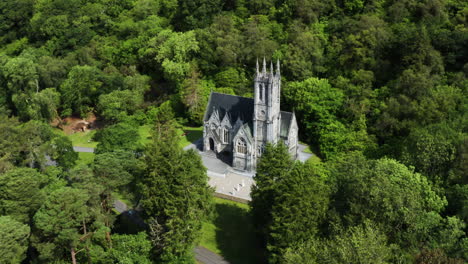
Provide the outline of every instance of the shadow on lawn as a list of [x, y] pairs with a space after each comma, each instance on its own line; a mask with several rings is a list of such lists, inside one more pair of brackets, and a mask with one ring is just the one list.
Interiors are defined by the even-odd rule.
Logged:
[[194, 142], [202, 137], [203, 137], [203, 128], [197, 127], [192, 128], [190, 127], [184, 127], [183, 130], [185, 134], [186, 140], [193, 143]]
[[248, 211], [231, 204], [216, 204], [216, 217], [214, 222], [216, 226], [216, 241], [223, 257], [230, 263], [233, 264], [266, 263], [264, 260], [263, 253], [256, 238]]

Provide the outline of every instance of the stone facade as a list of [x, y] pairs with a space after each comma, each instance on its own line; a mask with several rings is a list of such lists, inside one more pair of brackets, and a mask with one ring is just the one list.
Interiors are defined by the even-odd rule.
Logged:
[[270, 72], [266, 68], [266, 63], [264, 58], [262, 70], [260, 72], [258, 61], [254, 83], [254, 99], [212, 92], [209, 101], [204, 118], [203, 147], [205, 152], [211, 152], [234, 168], [243, 171], [255, 171], [257, 159], [261, 156], [266, 142], [277, 143], [280, 139], [288, 146], [290, 154], [295, 158], [297, 157], [298, 135], [298, 128], [295, 113], [280, 111], [281, 79], [279, 61], [276, 66], [276, 72], [273, 71], [273, 63], [270, 64]]

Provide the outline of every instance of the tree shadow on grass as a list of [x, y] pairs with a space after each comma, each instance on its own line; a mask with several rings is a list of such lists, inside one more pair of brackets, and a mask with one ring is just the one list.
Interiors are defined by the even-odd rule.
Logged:
[[194, 127], [195, 128], [189, 127], [184, 127], [183, 130], [185, 134], [185, 136], [188, 141], [193, 143], [199, 139], [203, 137], [203, 132], [202, 128]]
[[216, 241], [224, 259], [232, 264], [248, 264], [253, 263], [257, 264], [266, 263], [263, 252], [257, 239], [252, 224], [251, 218], [247, 210], [234, 205], [222, 203], [224, 204], [216, 204], [216, 217], [214, 222], [216, 226]]

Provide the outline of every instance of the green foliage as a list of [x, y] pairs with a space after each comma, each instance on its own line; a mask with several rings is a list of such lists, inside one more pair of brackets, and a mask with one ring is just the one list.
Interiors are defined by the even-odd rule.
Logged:
[[324, 71], [324, 51], [325, 47], [328, 43], [328, 35], [324, 32], [325, 26], [323, 23], [317, 23], [308, 27], [298, 21], [293, 22], [288, 30], [289, 34], [290, 42], [285, 50], [284, 55], [281, 59], [283, 66], [283, 71], [297, 81], [304, 80]]
[[133, 124], [129, 122], [121, 122], [114, 125], [109, 126], [99, 131], [95, 135], [95, 140], [99, 142], [94, 152], [98, 154], [100, 153], [111, 152], [116, 150], [137, 151], [141, 150], [141, 146], [138, 144], [139, 140], [138, 128]]
[[21, 92], [28, 93], [32, 91], [36, 90], [38, 78], [37, 68], [37, 64], [33, 60], [33, 59], [27, 56], [21, 56], [9, 59], [2, 67], [3, 75], [5, 79], [6, 85], [11, 93], [17, 93]]
[[147, 169], [143, 176], [140, 188], [142, 197], [141, 202], [150, 227], [150, 238], [152, 242], [154, 257], [164, 263], [189, 263], [193, 262], [192, 250], [200, 234], [201, 224], [210, 212], [212, 204], [212, 191], [207, 185], [206, 169], [202, 165], [200, 157], [193, 150], [184, 151], [178, 147], [178, 140], [173, 127], [169, 124], [157, 124], [156, 130], [153, 136], [153, 142], [147, 146], [144, 158], [147, 165]]
[[81, 190], [68, 187], [63, 187], [51, 193], [34, 217], [34, 224], [38, 231], [37, 237], [38, 239], [36, 246], [40, 254], [39, 258], [44, 261], [50, 261], [63, 258], [67, 255], [71, 256], [77, 252], [77, 248], [83, 245], [83, 239], [86, 240], [87, 236], [82, 239], [85, 225], [90, 219], [91, 215], [86, 206], [89, 196]]
[[190, 77], [185, 80], [182, 84], [180, 94], [182, 102], [188, 110], [188, 114], [190, 121], [197, 125], [201, 125], [202, 124], [206, 106], [208, 102], [210, 91], [214, 90], [214, 83], [206, 80], [200, 80], [197, 72], [193, 71]]
[[156, 37], [151, 40], [150, 44], [149, 53], [155, 53], [155, 60], [160, 63], [167, 79], [177, 82], [182, 80], [192, 69], [190, 62], [194, 54], [199, 51], [199, 47], [195, 37], [195, 33], [193, 31], [181, 32], [174, 32], [170, 30], [162, 30]]
[[108, 260], [113, 263], [135, 263], [148, 264], [152, 263], [150, 259], [151, 242], [148, 238], [146, 233], [142, 232], [135, 235], [122, 234], [116, 234], [112, 236], [113, 246], [111, 250], [109, 251]]
[[287, 178], [292, 167], [293, 162], [290, 157], [287, 148], [283, 143], [279, 143], [276, 147], [269, 144], [266, 145], [264, 153], [258, 163], [256, 174], [254, 177], [256, 184], [252, 186], [251, 193], [252, 200], [250, 204], [254, 223], [254, 225], [259, 234], [266, 238], [271, 220], [272, 207], [280, 192], [277, 182], [282, 181]]
[[178, 0], [177, 3], [177, 12], [174, 17], [173, 22], [175, 26], [181, 29], [186, 29], [188, 28], [192, 29], [207, 26], [211, 22], [210, 20], [213, 15], [219, 13], [222, 9], [224, 3], [220, 0], [201, 0], [197, 2], [194, 2], [190, 0]]
[[100, 91], [99, 90], [102, 85], [100, 78], [100, 72], [97, 68], [90, 66], [74, 66], [68, 74], [68, 78], [61, 85], [61, 90], [64, 111], [61, 113], [64, 115], [78, 114], [83, 117], [90, 111], [92, 106], [95, 105], [96, 98]]
[[143, 98], [142, 94], [129, 90], [125, 90], [121, 91], [115, 91], [108, 94], [102, 95], [99, 98], [99, 102], [97, 106], [103, 118], [109, 121], [122, 121], [126, 119], [128, 115], [135, 113], [138, 108], [143, 102]]
[[[259, 181], [268, 192], [257, 197], [258, 228], [267, 246], [272, 225], [279, 239], [270, 245], [272, 259], [279, 259], [292, 240], [335, 241], [333, 246], [344, 250], [350, 246], [338, 246], [335, 231], [343, 230], [346, 235], [355, 227], [365, 231], [352, 230], [353, 234], [372, 233], [363, 222], [368, 218], [377, 223], [372, 229], [385, 233], [389, 242], [399, 244], [399, 248], [392, 251], [393, 257], [382, 262], [409, 261], [411, 255], [416, 262], [453, 262], [455, 258], [467, 258], [462, 252], [467, 243], [460, 231], [468, 219], [467, 172], [468, 91], [467, 66], [467, 1], [361, 0], [319, 1], [315, 0], [191, 1], [185, 0], [2, 0], [0, 6], [0, 174], [22, 167], [36, 168], [47, 174], [49, 183], [41, 192], [47, 193], [67, 185], [66, 180], [85, 188], [96, 206], [103, 187], [96, 182], [94, 169], [69, 170], [74, 166], [76, 156], [67, 140], [52, 133], [47, 123], [59, 117], [86, 116], [93, 111], [108, 126], [95, 137], [101, 141], [96, 153], [107, 153], [98, 166], [109, 164], [126, 172], [108, 171], [118, 178], [139, 174], [125, 169], [120, 152], [141, 156], [142, 144], [150, 139], [145, 129], [158, 123], [155, 135], [162, 135], [163, 124], [177, 122], [200, 124], [210, 90], [251, 97], [256, 59], [280, 60], [282, 80], [282, 110], [296, 112], [301, 139], [317, 150], [318, 159], [326, 160], [323, 174], [329, 177], [322, 183], [334, 190], [327, 222], [316, 228], [315, 221], [290, 218], [282, 203], [295, 210], [296, 206], [315, 205], [303, 191], [311, 186], [278, 187], [306, 197], [296, 202], [286, 196], [278, 205], [273, 198], [287, 193], [267, 188], [280, 183], [267, 180], [270, 167], [260, 168]], [[85, 241], [76, 262], [146, 261], [146, 257], [106, 260], [109, 252], [109, 229], [112, 221], [108, 221], [104, 231]], [[291, 180], [316, 173], [316, 167], [299, 169], [298, 165], [280, 167], [288, 161], [283, 160], [271, 168], [278, 175], [294, 175]], [[174, 146], [188, 143], [201, 132], [178, 127]], [[95, 143], [88, 143], [91, 133], [70, 135], [75, 145], [95, 147]], [[50, 245], [47, 250], [55, 256], [42, 261], [69, 262], [70, 252], [55, 254]], [[309, 228], [304, 233], [287, 231], [301, 223]], [[368, 259], [346, 254], [352, 263]], [[55, 160], [59, 167], [46, 167], [47, 158]], [[362, 152], [369, 160], [356, 158], [352, 151]], [[274, 225], [273, 214], [288, 225]], [[308, 210], [300, 210], [311, 219], [319, 219]], [[86, 154], [88, 164], [93, 168], [93, 154]], [[341, 262], [343, 258], [334, 254], [329, 262]], [[408, 259], [397, 259], [404, 254]]]
[[327, 79], [310, 78], [302, 82], [294, 82], [288, 83], [283, 92], [285, 98], [289, 101], [290, 104], [295, 106], [295, 110], [305, 116], [307, 120], [311, 120], [325, 118], [329, 115], [334, 115], [339, 109], [342, 106], [344, 97], [342, 91], [331, 87]]
[[65, 169], [69, 169], [74, 166], [78, 157], [78, 153], [74, 151], [71, 140], [64, 136], [57, 136], [51, 140], [50, 145], [49, 155], [51, 155], [51, 158], [56, 161], [58, 165]]
[[0, 43], [3, 44], [7, 43], [26, 35], [27, 31], [28, 24], [33, 12], [33, 7], [34, 1], [30, 0], [23, 0], [19, 1], [11, 0], [1, 1], [0, 6]]
[[295, 163], [288, 176], [276, 183], [274, 187], [281, 190], [275, 199], [272, 209], [272, 222], [269, 230], [268, 243], [267, 248], [270, 254], [269, 263], [278, 263], [286, 249], [298, 241], [304, 241], [316, 235], [328, 208], [329, 191], [325, 181], [328, 175], [321, 164], [301, 163]]
[[17, 139], [19, 134], [20, 134], [18, 124], [19, 126], [18, 120], [13, 118], [9, 118], [3, 115], [0, 115], [0, 174], [12, 168], [20, 158], [20, 154], [21, 144]]
[[21, 147], [21, 157], [18, 163], [22, 165], [26, 165], [31, 168], [35, 167], [44, 168], [46, 160], [46, 156], [50, 151], [54, 152], [49, 147], [49, 143], [51, 139], [55, 136], [52, 131], [50, 126], [44, 123], [37, 121], [30, 121], [23, 124], [19, 127], [20, 134], [18, 134], [16, 140], [20, 141]]
[[174, 111], [171, 105], [171, 101], [166, 101], [157, 107], [149, 107], [147, 113], [148, 123], [153, 125], [159, 123], [163, 124], [169, 122], [171, 122], [174, 118]]
[[463, 232], [460, 227], [453, 226], [448, 228], [454, 234], [459, 234], [446, 241], [438, 232], [444, 232], [444, 222], [452, 220], [443, 218], [440, 214], [447, 204], [446, 200], [437, 195], [427, 178], [413, 171], [402, 164], [392, 159], [366, 160], [362, 155], [354, 154], [339, 159], [333, 162], [332, 174], [336, 185], [332, 201], [332, 215], [345, 225], [354, 225], [359, 224], [368, 219], [383, 225], [390, 242], [397, 243], [403, 248], [412, 247], [417, 248], [421, 244], [443, 246], [450, 250], [455, 250], [459, 239], [464, 236]]
[[45, 177], [33, 169], [27, 168], [15, 168], [0, 175], [0, 184], [1, 188], [0, 201], [0, 209], [2, 215], [8, 215], [18, 221], [25, 223], [29, 223], [36, 210], [38, 210], [44, 198], [44, 194], [40, 192], [41, 187], [45, 184]]
[[449, 128], [441, 124], [440, 126], [431, 127], [426, 129], [416, 129], [410, 132], [410, 134], [406, 139], [403, 149], [402, 160], [406, 163], [415, 166], [423, 174], [431, 177], [435, 181], [445, 179], [436, 179], [435, 177], [445, 176], [455, 158], [455, 152], [456, 150], [454, 145], [457, 136], [455, 132]]
[[28, 247], [28, 240], [30, 233], [30, 227], [15, 220], [9, 216], [0, 216], [0, 262], [9, 264], [20, 263], [25, 259], [26, 255], [26, 251]]
[[249, 89], [249, 84], [248, 80], [244, 71], [234, 68], [230, 67], [225, 70], [220, 72], [215, 75], [215, 80], [217, 87], [222, 87], [231, 88], [236, 94], [241, 95], [252, 92], [250, 88]]
[[299, 241], [304, 241], [316, 235], [328, 208], [329, 190], [326, 184], [328, 173], [321, 163], [293, 163], [290, 157], [286, 146], [282, 142], [274, 146], [268, 144], [257, 166], [257, 172], [254, 178], [256, 183], [252, 188], [251, 196], [252, 200], [250, 204], [254, 223], [258, 233], [265, 241], [270, 263], [281, 263], [282, 257], [287, 249]]
[[[355, 148], [349, 143], [359, 144], [360, 139], [355, 138], [352, 133], [343, 123], [336, 119], [337, 112], [340, 110], [344, 102], [344, 95], [342, 91], [332, 87], [326, 79], [310, 78], [302, 82], [291, 82], [284, 88], [283, 93], [287, 103], [293, 106], [298, 116], [299, 120], [308, 120], [301, 125], [308, 136], [308, 140], [319, 144], [321, 154], [327, 158], [329, 158], [342, 151]], [[360, 150], [365, 149], [365, 147], [356, 147]]]
[[322, 240], [314, 238], [288, 249], [284, 257], [284, 263], [365, 263], [391, 263], [392, 255], [392, 246], [388, 245], [386, 237], [376, 226], [370, 222], [365, 222], [363, 225], [355, 226], [343, 231], [340, 235], [336, 235], [330, 239]]

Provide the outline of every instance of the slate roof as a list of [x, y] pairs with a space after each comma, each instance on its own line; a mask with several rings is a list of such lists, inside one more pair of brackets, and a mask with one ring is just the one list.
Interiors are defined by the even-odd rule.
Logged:
[[237, 120], [239, 118], [245, 123], [251, 124], [252, 122], [254, 110], [254, 99], [238, 96], [212, 92], [209, 100], [206, 112], [205, 111], [204, 121], [208, 120], [215, 109], [217, 109], [219, 113], [220, 121], [222, 120], [227, 113], [229, 113], [231, 124], [234, 124]]
[[[220, 121], [222, 121], [225, 115], [229, 112], [230, 121], [233, 126], [236, 122], [239, 117], [244, 124], [250, 128], [250, 133], [253, 134], [253, 123], [254, 103], [254, 99], [238, 96], [213, 92], [211, 92], [209, 101], [207, 109], [204, 117], [204, 121], [208, 121], [215, 109], [217, 109], [219, 114]], [[280, 114], [281, 115], [280, 122], [280, 138], [287, 139], [289, 132], [293, 115], [291, 112], [287, 112], [281, 111]]]
[[286, 112], [282, 111], [280, 112], [281, 116], [280, 121], [281, 119], [280, 130], [280, 137], [286, 139], [288, 136], [292, 118], [292, 113], [290, 112]]

